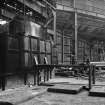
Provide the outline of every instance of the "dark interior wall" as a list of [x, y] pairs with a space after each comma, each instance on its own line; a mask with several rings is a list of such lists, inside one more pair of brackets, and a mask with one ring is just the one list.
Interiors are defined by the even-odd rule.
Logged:
[[[41, 65], [42, 64], [44, 63], [43, 58], [46, 56], [50, 65], [52, 62], [52, 54], [51, 45], [50, 41], [46, 41], [46, 38], [47, 30], [42, 26], [47, 18], [43, 16], [44, 12], [46, 17], [46, 14], [44, 10], [39, 13], [37, 13], [34, 11], [33, 10], [31, 11], [33, 16], [32, 17], [29, 13], [27, 17], [24, 16], [26, 16], [27, 12], [26, 14], [22, 14], [18, 11], [16, 10], [11, 10], [13, 11], [8, 11], [14, 14], [14, 18], [12, 18], [13, 20], [10, 19], [11, 17], [10, 15], [6, 14], [4, 20], [8, 18], [10, 18], [9, 23], [5, 25], [0, 26], [0, 63], [0, 74], [3, 73], [8, 73], [21, 72], [25, 66], [27, 68], [33, 65], [33, 58], [35, 55], [38, 59], [38, 61]], [[24, 75], [17, 75], [15, 76], [10, 77], [12, 76], [6, 78], [6, 85], [9, 86], [11, 86], [14, 82], [14, 85], [20, 83], [18, 82], [23, 83]], [[29, 8], [25, 6], [25, 8], [19, 8], [19, 10], [24, 9], [26, 13], [28, 9], [30, 10]], [[7, 13], [7, 10], [3, 9], [3, 11]], [[45, 43], [44, 44], [42, 47], [41, 42]], [[45, 50], [44, 52], [43, 50], [43, 46]], [[30, 77], [29, 75], [29, 78], [33, 78], [32, 76]], [[1, 35], [2, 36], [4, 37], [1, 38]], [[10, 7], [12, 7], [11, 4]], [[20, 5], [19, 5], [20, 7], [22, 6]], [[5, 8], [7, 9], [6, 6]], [[36, 8], [38, 7], [33, 7]], [[4, 4], [6, 4], [5, 2]], [[1, 7], [0, 9], [1, 11]], [[4, 15], [3, 13], [2, 15]], [[4, 34], [5, 33], [7, 34]]]
[[3, 72], [5, 68], [5, 62], [4, 64], [6, 56], [5, 57], [6, 52], [5, 54], [6, 50], [6, 44], [3, 44], [7, 41], [2, 39], [6, 39], [1, 36], [0, 37], [0, 73], [4, 73]]
[[[31, 67], [33, 64], [33, 57], [37, 55], [38, 61], [40, 64], [44, 64], [43, 60], [45, 56], [48, 58], [48, 61], [50, 65], [52, 61], [51, 62], [52, 57], [51, 59], [52, 53], [52, 47], [50, 41], [47, 41], [37, 37], [31, 36], [26, 36], [23, 34], [13, 34], [1, 33], [0, 36], [0, 64], [0, 66], [1, 64], [0, 69], [1, 67], [0, 72], [3, 72], [4, 74], [4, 70], [6, 72], [18, 72], [19, 71], [21, 67]], [[18, 71], [17, 70], [18, 68]]]
[[[44, 57], [46, 56], [48, 60], [48, 63], [51, 64], [52, 62], [52, 50], [50, 41], [46, 41], [42, 39], [35, 37], [31, 36], [17, 35], [14, 34], [14, 35], [4, 33], [0, 34], [0, 66], [0, 75], [4, 74], [8, 74], [8, 73], [12, 74], [12, 75], [5, 78], [5, 82], [6, 88], [17, 87], [24, 84], [24, 74], [16, 74], [25, 70], [32, 70], [33, 63], [33, 59], [35, 55], [38, 59], [38, 63], [40, 64], [44, 64]], [[33, 84], [34, 84], [34, 75], [29, 73], [27, 77], [27, 83], [30, 82]], [[0, 84], [1, 86], [1, 82]]]
[[79, 63], [86, 61], [88, 59], [90, 59], [90, 61], [104, 61], [105, 59], [104, 54], [105, 56], [105, 51], [104, 40], [92, 39], [94, 40], [88, 40], [84, 38], [78, 36], [78, 62], [81, 62]]

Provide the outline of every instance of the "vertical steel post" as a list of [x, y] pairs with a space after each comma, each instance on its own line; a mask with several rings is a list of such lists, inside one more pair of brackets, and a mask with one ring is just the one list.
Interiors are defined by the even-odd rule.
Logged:
[[40, 83], [40, 71], [38, 67], [37, 69], [37, 85], [41, 84]]
[[77, 17], [76, 5], [76, 1], [74, 0], [74, 4], [75, 14], [75, 33], [74, 31], [75, 37], [75, 61], [77, 61], [77, 51], [78, 47], [77, 44], [78, 46], [77, 34], [78, 34], [77, 31], [78, 33], [77, 28], [78, 28]]
[[92, 72], [93, 78], [92, 76], [93, 80], [93, 84], [95, 84], [95, 77], [96, 73], [95, 66], [93, 66], [93, 71]]
[[49, 79], [49, 69], [50, 68], [46, 67], [45, 76], [47, 82]]
[[46, 80], [46, 70], [44, 68], [44, 83]]
[[55, 44], [57, 42], [56, 31], [56, 11], [53, 11], [54, 19], [54, 24], [53, 22], [54, 26], [53, 24], [54, 28], [54, 38]]
[[89, 80], [88, 78], [89, 82], [89, 91], [91, 89], [92, 85], [92, 69], [90, 64], [88, 68], [89, 68]]
[[62, 63], [64, 63], [64, 31], [63, 29], [62, 38]]
[[49, 67], [49, 79], [53, 78], [52, 77], [52, 71]]
[[27, 83], [27, 73], [24, 73], [24, 85], [28, 84]]
[[35, 67], [34, 68], [34, 85], [36, 85], [36, 76], [37, 78]]
[[36, 57], [37, 56], [34, 56], [33, 60], [34, 68], [33, 66], [34, 74], [34, 85], [38, 84], [36, 83], [37, 81], [37, 73], [38, 67], [35, 67], [35, 65], [38, 65], [38, 61]]
[[25, 17], [25, 9], [26, 11], [25, 6], [26, 8], [25, 4], [25, 0], [23, 0], [23, 9], [24, 15], [23, 13], [24, 17], [24, 34], [25, 32], [25, 20], [26, 22]]
[[2, 88], [3, 92], [5, 89], [5, 77], [4, 74], [1, 80]]
[[3, 65], [2, 71], [3, 69], [2, 73], [3, 77], [2, 75], [1, 82], [2, 90], [5, 90], [6, 82], [6, 78], [5, 74], [6, 74], [8, 70], [7, 66], [8, 64], [7, 60], [8, 62], [8, 52], [9, 54], [8, 49], [8, 37], [10, 37], [5, 35], [5, 37], [3, 37], [4, 44], [3, 48], [4, 46], [3, 54], [4, 52], [3, 56], [4, 60], [2, 61], [4, 61], [2, 67]]

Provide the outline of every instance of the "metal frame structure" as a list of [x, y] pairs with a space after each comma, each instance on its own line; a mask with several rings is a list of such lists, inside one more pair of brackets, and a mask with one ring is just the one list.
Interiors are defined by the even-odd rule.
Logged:
[[[38, 62], [42, 64], [45, 62], [43, 61], [42, 63], [40, 59], [44, 59], [40, 56], [43, 55], [49, 58], [48, 60], [50, 60], [49, 63], [49, 64], [52, 63], [52, 51], [51, 46], [52, 46], [49, 40], [44, 40], [44, 39], [29, 35], [27, 36], [25, 36], [24, 31], [25, 33], [25, 28], [21, 34], [21, 32], [17, 33], [11, 33], [13, 34], [7, 33], [2, 33], [1, 37], [2, 36], [4, 35], [4, 37], [2, 38], [0, 37], [1, 40], [3, 40], [2, 44], [4, 43], [5, 46], [4, 47], [5, 50], [3, 50], [4, 52], [4, 64], [2, 65], [4, 68], [5, 69], [1, 68], [4, 70], [1, 74], [2, 74], [0, 77], [0, 84], [2, 84], [2, 88], [4, 91], [6, 83], [8, 79], [7, 76], [1, 76], [7, 74], [12, 76], [16, 74], [16, 76], [18, 76], [25, 70], [29, 73], [24, 73], [22, 77], [24, 80], [24, 84], [28, 83], [27, 82], [26, 77], [27, 79], [28, 74], [33, 74], [29, 71], [33, 69], [32, 67], [33, 65], [33, 56], [37, 56], [38, 58]], [[37, 2], [33, 0], [32, 2], [34, 3], [32, 4], [28, 2], [30, 1], [26, 0], [13, 0], [15, 1], [7, 0], [2, 0], [4, 1], [0, 2], [0, 18], [2, 18], [9, 21], [10, 22], [15, 16], [19, 15], [19, 16], [21, 15], [24, 22], [25, 22], [26, 17], [27, 18], [32, 21], [37, 22], [35, 23], [42, 25], [43, 27], [46, 23], [47, 24], [46, 27], [47, 29], [50, 22], [50, 18], [53, 18], [53, 14], [52, 16], [51, 14], [52, 17], [49, 18], [49, 14], [47, 14], [47, 11], [49, 7], [53, 12], [54, 11], [54, 7], [53, 9], [51, 4], [45, 1], [43, 1], [45, 6], [45, 8], [44, 6], [45, 11], [40, 10], [44, 7], [41, 7], [39, 11], [34, 10], [37, 9], [33, 7], [33, 4], [35, 4]], [[15, 61], [13, 65], [13, 61], [12, 63], [11, 62], [13, 58], [13, 55], [19, 56], [18, 60], [14, 59], [19, 63], [15, 65]], [[41, 52], [40, 47], [41, 49], [40, 44], [42, 40], [44, 42], [45, 52]], [[15, 49], [14, 46], [17, 44], [13, 44], [13, 42], [17, 43], [19, 48]], [[36, 42], [37, 40], [37, 43], [35, 47], [34, 43]], [[56, 32], [55, 29], [56, 29], [54, 25], [54, 32]], [[13, 47], [13, 48], [12, 49], [8, 47]], [[6, 68], [9, 66], [11, 68]], [[40, 0], [37, 1], [41, 2]], [[10, 66], [9, 63], [11, 63], [11, 64]], [[14, 39], [15, 37], [16, 41]], [[14, 45], [12, 46], [11, 44], [12, 44]], [[55, 25], [55, 20], [54, 23]], [[54, 13], [52, 12], [52, 14]], [[10, 38], [11, 36], [11, 40]], [[36, 49], [34, 48], [36, 47]], [[19, 77], [18, 79], [20, 79]], [[1, 85], [0, 87], [1, 89]], [[46, 32], [47, 34], [47, 31]], [[26, 61], [27, 60], [29, 61]]]
[[[105, 40], [104, 38], [103, 40], [105, 32], [104, 30], [105, 22], [104, 24], [105, 18], [104, 13], [103, 13], [102, 9], [97, 8], [98, 12], [96, 10], [96, 7], [90, 6], [85, 6], [88, 8], [79, 8], [76, 4], [76, 0], [72, 0], [72, 5], [67, 6], [61, 3], [62, 4], [57, 5], [57, 7], [51, 3], [51, 0], [31, 0], [31, 4], [28, 0], [13, 0], [15, 1], [7, 0], [3, 0], [3, 2], [0, 2], [1, 18], [5, 18], [10, 16], [10, 13], [7, 17], [7, 13], [11, 12], [11, 14], [12, 14], [10, 18], [8, 18], [9, 21], [14, 18], [16, 14], [23, 15], [24, 17], [24, 23], [25, 21], [25, 17], [27, 17], [33, 21], [36, 22], [41, 25], [46, 29], [46, 33], [44, 34], [48, 35], [47, 30], [53, 22], [53, 26], [52, 30], [53, 30], [54, 45], [50, 45], [52, 49], [51, 48], [49, 53], [48, 49], [49, 50], [47, 46], [49, 46], [46, 40], [43, 40], [39, 38], [34, 37], [30, 35], [29, 36], [25, 36], [22, 32], [20, 36], [19, 33], [14, 34], [13, 37], [19, 41], [16, 43], [20, 44], [16, 50], [13, 45], [13, 48], [14, 49], [9, 49], [8, 46], [8, 40], [11, 37], [13, 36], [6, 34], [4, 38], [3, 37], [5, 47], [4, 48], [5, 56], [4, 65], [3, 63], [4, 68], [3, 68], [5, 72], [2, 71], [1, 79], [2, 87], [3, 91], [5, 88], [5, 77], [8, 76], [17, 74], [24, 73], [24, 82], [26, 85], [26, 80], [28, 73], [32, 72], [31, 73], [31, 74], [34, 72], [34, 79], [36, 78], [35, 76], [38, 76], [37, 79], [38, 84], [39, 82], [40, 69], [46, 69], [51, 72], [50, 68], [51, 69], [54, 67], [71, 67], [71, 63], [67, 65], [62, 65], [66, 62], [64, 56], [69, 54], [69, 62], [72, 57], [72, 54], [73, 54], [75, 62], [78, 61], [78, 42], [79, 38], [83, 37], [84, 39], [88, 39], [88, 41], [92, 41], [97, 39], [97, 41], [99, 37], [101, 42]], [[44, 57], [51, 56], [51, 64], [53, 59], [53, 53], [52, 55], [53, 50], [57, 50], [57, 41], [58, 43], [57, 36], [57, 31], [60, 30], [61, 34], [61, 51], [62, 49], [61, 56], [61, 65], [40, 65], [35, 66], [34, 71], [31, 72], [27, 71], [28, 70], [33, 70], [33, 61], [34, 56], [38, 56], [39, 63], [43, 64], [44, 60], [45, 59], [40, 60], [40, 58]], [[10, 54], [14, 54], [20, 57], [18, 62], [20, 66], [21, 67], [17, 70], [24, 70], [21, 72], [16, 72], [11, 74], [12, 71], [10, 71], [10, 74], [4, 74], [8, 71], [7, 68], [8, 62], [11, 59], [7, 56]], [[70, 42], [72, 38], [72, 44], [68, 44], [70, 48], [72, 45], [72, 53], [71, 52], [67, 52], [67, 54], [64, 52], [66, 44], [64, 43], [65, 39], [69, 39], [69, 43]], [[35, 44], [35, 40], [37, 40], [37, 52], [33, 47], [33, 41]], [[33, 4], [32, 3], [35, 3], [39, 6], [35, 6], [38, 8], [34, 8]], [[26, 59], [31, 59], [30, 61], [26, 62], [25, 63], [25, 57], [26, 55]], [[28, 44], [27, 48], [25, 48], [26, 43], [25, 45], [24, 41], [26, 41]], [[90, 57], [92, 54], [91, 55], [92, 50], [92, 47], [90, 46], [91, 47], [90, 52]], [[44, 47], [40, 47], [40, 44], [44, 45], [42, 46]], [[69, 37], [65, 35], [69, 34]], [[22, 63], [21, 59], [24, 59]], [[93, 8], [90, 10], [89, 7]], [[102, 11], [102, 13], [101, 13], [98, 11]], [[99, 24], [101, 25], [95, 25], [97, 24], [95, 23]], [[27, 65], [22, 65], [23, 63]], [[72, 34], [71, 36], [71, 32], [72, 30]], [[56, 53], [58, 52], [57, 51], [54, 52]], [[24, 58], [20, 58], [24, 56]], [[57, 57], [57, 54], [56, 55], [55, 57]], [[95, 34], [95, 35], [92, 34], [96, 33]], [[97, 35], [101, 34], [100, 35], [100, 36]], [[20, 46], [23, 45], [23, 47]], [[90, 84], [89, 87], [91, 87]], [[9, 12], [6, 11], [8, 10]], [[91, 11], [95, 10], [95, 11]]]
[[[58, 13], [57, 18], [57, 28], [58, 30], [62, 30], [62, 29], [66, 30], [70, 33], [69, 31], [72, 30], [74, 33], [73, 37], [74, 41], [74, 45], [72, 46], [75, 46], [75, 59], [78, 63], [78, 42], [79, 38], [82, 38], [86, 40], [90, 43], [95, 40], [99, 40], [100, 42], [100, 43], [105, 41], [104, 37], [105, 31], [104, 32], [105, 20], [105, 16], [104, 9], [97, 7], [93, 5], [89, 5], [86, 1], [86, 5], [84, 0], [82, 4], [82, 0], [81, 1], [81, 3], [79, 3], [79, 0], [65, 0], [67, 1], [61, 0], [62, 1], [58, 0], [57, 1], [57, 15]], [[93, 2], [97, 2], [94, 0], [93, 0]], [[101, 4], [104, 5], [104, 4], [105, 3]], [[91, 59], [91, 58], [92, 57], [88, 58]], [[74, 20], [73, 18], [74, 16]], [[72, 25], [72, 29], [71, 27]], [[65, 32], [64, 34], [66, 34]], [[68, 17], [70, 18], [67, 18]], [[91, 57], [91, 54], [90, 55]]]

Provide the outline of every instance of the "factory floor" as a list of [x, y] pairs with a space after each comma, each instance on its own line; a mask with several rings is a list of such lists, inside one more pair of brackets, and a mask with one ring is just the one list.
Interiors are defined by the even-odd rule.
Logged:
[[[32, 86], [26, 86], [28, 85], [18, 88], [14, 89], [10, 89], [3, 91], [0, 92], [0, 101], [9, 102], [13, 104], [14, 105], [105, 105], [105, 101], [104, 97], [96, 97], [88, 96], [88, 91], [85, 91], [85, 90], [79, 93], [74, 95], [72, 94], [57, 93], [49, 92], [46, 90], [50, 87], [53, 87], [53, 85], [59, 85], [57, 86], [65, 85], [65, 87], [69, 85], [75, 84], [80, 85], [87, 85], [88, 87], [88, 80], [84, 80], [80, 78], [63, 77], [56, 77], [52, 79], [47, 82], [46, 84], [53, 84], [52, 86], [48, 85]], [[99, 81], [95, 83], [98, 85], [103, 85], [104, 87], [105, 83], [105, 82], [99, 82]], [[66, 85], [67, 83], [68, 85]]]

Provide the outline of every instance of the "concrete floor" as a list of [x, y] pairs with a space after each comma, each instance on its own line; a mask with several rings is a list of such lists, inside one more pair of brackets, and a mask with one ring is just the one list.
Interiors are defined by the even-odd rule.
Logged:
[[[24, 87], [16, 90], [13, 90], [15, 89], [6, 91], [0, 93], [0, 101], [7, 101], [11, 102], [15, 105], [105, 105], [105, 97], [96, 97], [88, 96], [89, 92], [85, 90], [77, 94], [72, 94], [56, 93], [48, 92], [46, 91], [48, 87], [49, 86], [43, 86], [28, 88], [27, 85], [24, 89]], [[69, 84], [67, 85], [72, 84], [81, 84], [88, 85], [88, 80], [84, 80], [80, 78], [70, 78], [59, 77], [49, 80], [49, 83], [57, 84], [58, 85], [63, 84], [61, 85]], [[97, 84], [104, 85], [105, 85], [105, 82], [101, 82], [97, 81]], [[42, 92], [44, 89], [44, 93], [37, 95], [37, 96], [35, 95], [39, 93], [37, 92]], [[33, 89], [35, 90], [32, 90]]]
[[31, 100], [27, 102], [20, 104], [18, 105], [105, 105], [105, 98], [103, 97], [104, 98], [100, 97], [94, 97], [88, 96], [88, 92], [87, 91], [83, 91], [85, 92], [82, 92], [76, 95], [67, 94], [57, 93], [51, 93], [47, 92], [42, 95], [39, 96], [34, 98]]
[[[28, 101], [18, 105], [105, 105], [105, 97], [94, 97], [87, 95], [89, 94], [88, 91], [85, 90], [77, 94], [74, 94], [76, 95], [70, 94], [58, 93], [46, 92], [43, 94], [33, 98], [33, 99]], [[52, 79], [48, 82], [51, 83], [53, 83], [58, 85], [63, 84], [65, 85], [67, 83], [74, 84], [72, 83], [76, 84], [78, 83], [79, 84], [88, 84], [88, 81], [87, 80], [83, 80], [74, 78], [54, 78], [56, 79]], [[98, 85], [103, 85], [103, 82], [97, 82]]]

